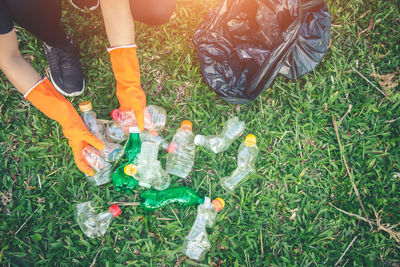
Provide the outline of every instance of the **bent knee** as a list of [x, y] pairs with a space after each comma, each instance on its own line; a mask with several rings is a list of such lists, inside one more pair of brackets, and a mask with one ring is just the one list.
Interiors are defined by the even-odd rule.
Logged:
[[176, 0], [145, 0], [147, 1], [139, 0], [130, 0], [131, 11], [134, 19], [150, 25], [161, 25], [167, 23], [172, 15], [175, 9], [176, 5]]

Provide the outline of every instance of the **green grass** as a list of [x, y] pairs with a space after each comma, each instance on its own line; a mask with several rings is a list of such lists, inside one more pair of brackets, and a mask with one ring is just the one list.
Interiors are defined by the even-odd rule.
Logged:
[[[383, 222], [393, 225], [400, 222], [400, 138], [400, 90], [394, 87], [386, 98], [352, 69], [356, 69], [377, 86], [371, 64], [380, 75], [400, 71], [400, 16], [397, 1], [327, 1], [334, 21], [330, 51], [314, 71], [293, 83], [281, 77], [253, 103], [243, 106], [234, 106], [221, 101], [203, 82], [191, 37], [214, 1], [179, 1], [175, 17], [167, 24], [158, 28], [136, 23], [137, 41], [144, 85], [149, 103], [163, 106], [168, 111], [168, 125], [164, 134], [170, 139], [183, 119], [193, 120], [195, 133], [214, 134], [230, 116], [236, 115], [247, 122], [246, 132], [257, 135], [260, 150], [256, 174], [228, 197], [218, 183], [219, 179], [234, 170], [236, 154], [240, 141], [236, 141], [226, 152], [216, 155], [197, 148], [194, 170], [188, 180], [174, 179], [173, 186], [186, 185], [194, 187], [200, 194], [225, 198], [227, 204], [210, 233], [212, 248], [203, 263], [208, 266], [239, 266], [334, 265], [352, 241], [356, 237], [339, 265], [400, 265], [400, 246], [385, 232], [370, 228], [369, 224], [344, 214], [331, 207], [330, 203], [347, 211], [364, 217], [342, 159], [344, 153], [369, 217], [375, 219], [373, 208], [379, 211]], [[180, 247], [196, 216], [196, 208], [167, 208], [148, 215], [137, 207], [124, 207], [122, 215], [116, 219], [105, 237], [92, 240], [83, 235], [74, 218], [73, 204], [90, 199], [95, 201], [99, 211], [107, 209], [109, 201], [136, 201], [143, 188], [132, 194], [116, 193], [112, 185], [92, 188], [74, 164], [72, 154], [59, 125], [44, 116], [16, 91], [4, 76], [0, 73], [0, 176], [1, 180], [0, 243], [0, 265], [25, 266], [39, 265], [88, 266], [95, 261], [98, 266], [173, 266], [182, 256]], [[62, 20], [80, 51], [87, 87], [83, 96], [69, 99], [75, 107], [83, 100], [91, 100], [98, 117], [107, 119], [112, 109], [118, 106], [109, 58], [106, 52], [107, 42], [99, 11], [83, 15], [66, 5]], [[42, 75], [47, 65], [40, 42], [24, 30], [19, 30], [20, 49]], [[332, 115], [336, 117], [342, 148], [341, 154], [332, 122]], [[371, 18], [374, 24], [372, 29], [359, 34], [370, 25]], [[180, 265], [191, 264], [184, 259]], [[345, 116], [350, 104], [351, 112]]]

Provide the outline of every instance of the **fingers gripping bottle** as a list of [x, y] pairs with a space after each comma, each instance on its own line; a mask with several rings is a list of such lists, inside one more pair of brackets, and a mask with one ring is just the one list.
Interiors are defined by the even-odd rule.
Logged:
[[80, 227], [84, 233], [86, 235], [91, 238], [102, 236], [105, 234], [111, 222], [114, 217], [118, 217], [121, 213], [121, 209], [116, 205], [112, 205], [109, 210], [98, 214], [96, 214], [91, 201], [78, 204], [76, 210], [76, 214], [77, 222]]
[[193, 166], [194, 162], [195, 153], [194, 136], [192, 130], [192, 122], [186, 120], [181, 123], [181, 126], [178, 130], [169, 146], [167, 151], [168, 153], [166, 163], [166, 171], [171, 174], [184, 178], [188, 176]]
[[[163, 190], [169, 187], [170, 182], [170, 178], [167, 172], [162, 168], [161, 163], [157, 160], [158, 154], [158, 149], [159, 145], [155, 143], [151, 142], [142, 142], [141, 146], [141, 150], [137, 160], [137, 175], [136, 177], [139, 182], [139, 185], [148, 188], [153, 187], [158, 190]], [[129, 168], [127, 165], [127, 171]]]
[[88, 180], [92, 185], [97, 186], [110, 182], [111, 165], [102, 158], [100, 152], [96, 149], [94, 147], [88, 146], [82, 150], [82, 156], [83, 158], [86, 162], [95, 172], [96, 173], [92, 176], [87, 176]]
[[79, 107], [82, 113], [81, 115], [83, 120], [89, 131], [104, 143], [104, 148], [101, 152], [104, 159], [109, 162], [113, 162], [117, 160], [122, 157], [123, 153], [122, 146], [114, 143], [106, 142], [104, 137], [101, 133], [99, 126], [101, 124], [97, 122], [96, 118], [96, 114], [93, 112], [91, 102], [86, 101], [79, 104]]
[[239, 137], [243, 134], [245, 127], [245, 122], [239, 120], [236, 116], [229, 119], [225, 124], [222, 131], [219, 135], [211, 135], [207, 136], [201, 135], [196, 135], [195, 140], [195, 144], [203, 147], [208, 150], [217, 154], [224, 151], [229, 148], [230, 145]]
[[189, 233], [186, 237], [183, 246], [183, 253], [191, 259], [199, 261], [203, 260], [205, 255], [211, 247], [206, 229], [206, 227], [211, 228], [215, 220], [217, 213], [222, 210], [225, 205], [225, 201], [221, 198], [217, 198], [211, 202], [209, 198], [205, 196], [204, 203], [199, 205], [197, 211], [197, 216], [195, 221]]
[[153, 211], [163, 207], [170, 204], [177, 203], [183, 206], [187, 206], [198, 205], [204, 203], [204, 197], [199, 196], [192, 188], [188, 187], [179, 187], [177, 188], [169, 188], [165, 190], [160, 191], [154, 190], [148, 190], [141, 194], [141, 207], [146, 211]]
[[[146, 130], [157, 131], [164, 129], [166, 122], [166, 111], [162, 108], [158, 106], [153, 105], [149, 105], [143, 110], [144, 116], [144, 127]], [[123, 111], [119, 109], [112, 110], [111, 116], [114, 120], [118, 122], [124, 127], [128, 128], [133, 126], [137, 126], [136, 118], [133, 111]]]
[[246, 136], [245, 140], [240, 146], [238, 150], [238, 154], [237, 159], [238, 166], [231, 175], [227, 177], [221, 178], [221, 184], [224, 189], [232, 193], [238, 184], [245, 179], [251, 174], [255, 171], [255, 166], [256, 160], [258, 153], [258, 149], [256, 143], [256, 137], [251, 134]]

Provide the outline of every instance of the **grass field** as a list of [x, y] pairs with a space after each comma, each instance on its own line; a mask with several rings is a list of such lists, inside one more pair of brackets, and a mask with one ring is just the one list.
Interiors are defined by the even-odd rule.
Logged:
[[[230, 173], [235, 167], [236, 153], [241, 141], [237, 141], [225, 152], [215, 155], [198, 148], [194, 170], [188, 180], [174, 178], [172, 186], [187, 185], [196, 189], [199, 194], [225, 198], [227, 204], [209, 235], [212, 247], [203, 264], [207, 266], [308, 266], [357, 265], [400, 266], [400, 241], [395, 239], [400, 227], [389, 229], [400, 222], [400, 85], [391, 89], [380, 84], [374, 73], [381, 75], [394, 74], [393, 81], [399, 78], [400, 52], [400, 15], [398, 1], [327, 1], [332, 15], [332, 39], [330, 49], [320, 65], [311, 73], [293, 83], [281, 77], [250, 105], [234, 106], [223, 102], [203, 82], [191, 38], [194, 32], [215, 1], [181, 0], [171, 21], [164, 26], [152, 27], [137, 23], [136, 28], [143, 85], [148, 97], [148, 103], [162, 106], [168, 111], [168, 124], [164, 134], [170, 139], [183, 119], [193, 120], [195, 133], [215, 134], [230, 116], [236, 115], [247, 122], [246, 132], [257, 135], [260, 150], [256, 174], [239, 188], [234, 195], [228, 197], [218, 183], [220, 178]], [[88, 266], [92, 264], [99, 266], [167, 266], [192, 264], [182, 257], [180, 248], [196, 216], [196, 208], [170, 207], [148, 215], [136, 206], [124, 206], [122, 215], [114, 220], [106, 237], [90, 240], [82, 233], [74, 217], [74, 204], [89, 199], [95, 201], [99, 210], [106, 210], [110, 201], [135, 202], [143, 189], [139, 189], [133, 194], [116, 193], [112, 185], [92, 188], [74, 164], [72, 154], [59, 125], [44, 116], [17, 92], [0, 72], [0, 265], [9, 266]], [[110, 111], [118, 106], [109, 58], [106, 52], [107, 42], [99, 10], [90, 14], [79, 14], [64, 2], [63, 23], [79, 49], [87, 85], [84, 96], [69, 99], [76, 108], [82, 100], [91, 100], [99, 118], [109, 119]], [[42, 75], [47, 65], [40, 41], [19, 28], [20, 48], [23, 54]], [[332, 205], [352, 214], [368, 218], [379, 227], [335, 209]], [[359, 198], [365, 208], [365, 215], [360, 205]], [[164, 161], [165, 152], [159, 155]]]

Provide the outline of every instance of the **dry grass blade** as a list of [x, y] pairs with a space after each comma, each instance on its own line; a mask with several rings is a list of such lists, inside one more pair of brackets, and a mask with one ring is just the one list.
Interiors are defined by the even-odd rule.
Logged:
[[386, 94], [388, 89], [389, 90], [397, 87], [398, 85], [398, 81], [393, 79], [396, 76], [397, 72], [394, 72], [394, 73], [383, 75], [378, 74], [376, 73], [372, 73], [371, 76], [375, 78], [378, 81], [379, 85], [385, 90]]
[[366, 77], [353, 67], [352, 68], [353, 70], [365, 80], [370, 84], [381, 93], [385, 96], [387, 96], [387, 94], [380, 89], [380, 88], [375, 85], [368, 79]]
[[339, 259], [335, 264], [334, 266], [336, 266], [340, 263], [342, 259], [345, 255], [354, 242], [355, 240], [358, 236], [355, 236], [351, 242], [343, 253]]
[[400, 243], [400, 232], [399, 232], [392, 230], [400, 225], [400, 223], [397, 224], [392, 226], [388, 224], [384, 223], [382, 225], [380, 215], [381, 209], [378, 213], [373, 207], [376, 219], [375, 220], [371, 220], [363, 217], [359, 215], [348, 212], [341, 209], [337, 207], [330, 203], [329, 203], [331, 206], [343, 213], [350, 216], [355, 217], [366, 222], [368, 222], [371, 226], [372, 224], [377, 226], [377, 231], [383, 231], [388, 233], [390, 237], [394, 239], [396, 242]]
[[120, 206], [136, 206], [140, 205], [140, 202], [110, 202], [106, 203], [109, 205], [113, 205], [116, 204]]
[[[335, 131], [336, 135], [339, 145], [341, 153], [346, 169], [348, 175], [352, 184], [353, 189], [357, 197], [359, 203], [363, 212], [367, 219], [368, 219], [368, 216], [365, 209], [363, 204], [358, 190], [354, 182], [354, 180], [351, 173], [346, 160], [342, 146], [340, 140], [337, 124], [336, 119], [332, 113], [332, 118]], [[370, 225], [371, 229], [373, 228], [371, 223], [368, 221]]]

